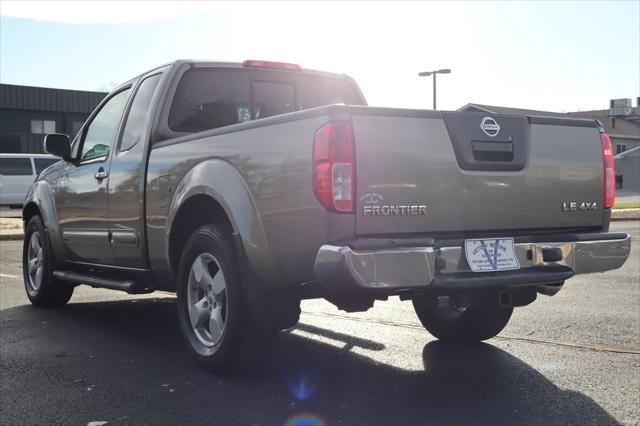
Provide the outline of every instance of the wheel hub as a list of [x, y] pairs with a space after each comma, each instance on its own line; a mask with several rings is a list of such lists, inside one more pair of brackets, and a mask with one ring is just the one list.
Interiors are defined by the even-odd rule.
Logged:
[[223, 335], [226, 324], [226, 314], [227, 300], [226, 281], [220, 264], [214, 256], [208, 253], [203, 253], [196, 258], [191, 266], [188, 283], [187, 300], [189, 317], [194, 334], [201, 343], [208, 347], [212, 347], [219, 343]]
[[41, 238], [38, 232], [34, 232], [30, 238], [27, 253], [27, 266], [28, 284], [31, 291], [36, 292], [40, 289], [42, 282], [44, 270], [43, 265], [43, 251]]

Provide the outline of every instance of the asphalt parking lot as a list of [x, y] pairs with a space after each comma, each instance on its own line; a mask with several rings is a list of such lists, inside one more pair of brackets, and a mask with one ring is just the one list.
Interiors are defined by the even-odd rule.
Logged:
[[295, 329], [280, 334], [277, 346], [262, 370], [219, 376], [200, 370], [183, 349], [177, 326], [174, 298], [164, 294], [133, 296], [80, 286], [66, 309], [42, 310], [29, 305], [23, 290], [20, 264], [21, 242], [0, 241], [0, 424], [86, 424], [97, 421], [112, 424], [312, 425], [491, 424], [638, 424], [640, 420], [640, 267], [639, 260], [640, 222], [614, 222], [613, 230], [631, 232], [634, 241], [630, 258], [621, 270], [573, 278], [553, 299], [541, 296], [533, 305], [517, 309], [502, 335], [474, 347], [450, 348], [434, 340], [419, 324], [410, 304], [396, 299], [378, 303], [368, 313], [346, 314], [321, 301], [304, 301], [301, 322]]

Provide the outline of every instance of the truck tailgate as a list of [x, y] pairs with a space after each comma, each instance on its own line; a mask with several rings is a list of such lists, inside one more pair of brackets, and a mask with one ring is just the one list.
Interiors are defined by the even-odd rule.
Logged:
[[[594, 121], [498, 115], [491, 115], [484, 132], [479, 125], [488, 114], [476, 113], [455, 113], [368, 108], [359, 108], [352, 111], [356, 156], [357, 180], [356, 233], [361, 235], [407, 233], [546, 229], [602, 226], [604, 219], [603, 202], [603, 162], [599, 132]], [[496, 135], [493, 123], [497, 123], [500, 128]]]

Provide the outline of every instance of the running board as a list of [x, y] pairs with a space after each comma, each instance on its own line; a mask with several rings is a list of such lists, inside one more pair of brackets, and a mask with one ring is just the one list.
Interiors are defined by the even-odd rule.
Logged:
[[131, 294], [149, 293], [155, 290], [151, 287], [137, 281], [127, 280], [119, 280], [104, 278], [68, 271], [53, 271], [53, 277], [62, 281], [78, 285], [79, 284], [85, 284], [95, 288], [102, 288], [121, 291]]

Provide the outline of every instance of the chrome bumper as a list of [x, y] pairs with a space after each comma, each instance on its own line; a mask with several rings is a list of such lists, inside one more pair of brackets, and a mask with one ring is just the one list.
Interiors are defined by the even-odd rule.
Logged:
[[[602, 272], [621, 267], [629, 255], [632, 238], [627, 234], [611, 234], [617, 238], [607, 238], [608, 234], [598, 234], [599, 239], [555, 242], [516, 242], [513, 246], [521, 268], [516, 271], [501, 271], [478, 274], [471, 272], [462, 246], [435, 246], [366, 250], [354, 250], [348, 246], [324, 245], [319, 249], [315, 262], [316, 279], [335, 291], [350, 289], [405, 290], [425, 288], [429, 286], [446, 286], [488, 284], [507, 285], [512, 282], [519, 284], [547, 284], [562, 281], [576, 274]], [[545, 253], [554, 248], [556, 256], [561, 252], [561, 259], [556, 261], [545, 261]]]

